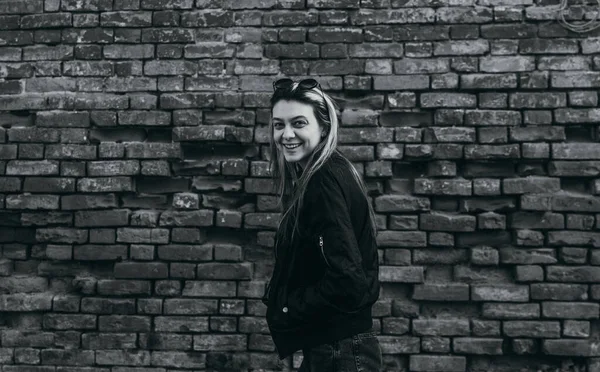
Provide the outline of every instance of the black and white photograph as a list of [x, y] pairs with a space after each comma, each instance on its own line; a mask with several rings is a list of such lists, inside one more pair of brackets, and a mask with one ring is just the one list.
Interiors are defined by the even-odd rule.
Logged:
[[600, 372], [600, 0], [0, 0], [0, 372]]

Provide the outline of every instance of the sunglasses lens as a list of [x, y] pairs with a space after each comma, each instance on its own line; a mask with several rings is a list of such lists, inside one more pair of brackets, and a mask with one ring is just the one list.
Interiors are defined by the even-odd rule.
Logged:
[[307, 79], [303, 80], [298, 84], [305, 89], [311, 89], [317, 86], [318, 84], [318, 82], [314, 79], [310, 78], [312, 79]]
[[288, 78], [285, 78], [283, 79], [278, 80], [274, 83], [274, 87], [277, 89], [287, 88], [293, 84], [293, 80]]

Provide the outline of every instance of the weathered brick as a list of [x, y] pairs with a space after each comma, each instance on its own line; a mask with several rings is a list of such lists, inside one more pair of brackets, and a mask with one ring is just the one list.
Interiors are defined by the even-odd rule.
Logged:
[[594, 224], [594, 220], [593, 216], [586, 215], [582, 214], [567, 214], [566, 219], [567, 229], [587, 230], [591, 230]]
[[600, 279], [600, 267], [590, 266], [579, 266], [575, 267], [565, 266], [551, 266], [547, 268], [547, 280], [553, 282], [572, 282], [591, 283]]
[[173, 195], [173, 202], [172, 204], [174, 208], [181, 209], [199, 209], [199, 198], [198, 194], [190, 193], [178, 193]]
[[456, 162], [441, 160], [437, 161], [433, 161], [428, 164], [427, 172], [428, 176], [432, 177], [439, 176], [446, 176], [451, 177], [457, 175], [457, 171]]
[[444, 337], [437, 337], [431, 336], [429, 337], [423, 337], [421, 340], [421, 347], [423, 352], [440, 353], [446, 353], [450, 352], [451, 348], [451, 342], [450, 338]]
[[479, 229], [499, 229], [501, 230], [506, 228], [506, 216], [494, 213], [495, 212], [488, 212], [477, 215], [477, 225]]
[[83, 229], [63, 228], [45, 228], [41, 229], [36, 229], [36, 240], [41, 242], [64, 243], [85, 243], [88, 238], [88, 231]]
[[569, 93], [569, 104], [573, 106], [597, 106], [598, 102], [598, 95], [596, 92], [582, 91], [574, 91]]
[[5, 14], [33, 13], [39, 13], [43, 12], [44, 8], [44, 2], [40, 0], [24, 2], [12, 0], [3, 2], [0, 6], [0, 13]]
[[455, 264], [468, 261], [468, 252], [464, 249], [456, 249], [446, 252], [440, 253], [439, 249], [418, 249], [413, 254], [413, 263], [418, 264], [428, 265], [439, 264]]
[[383, 336], [378, 336], [382, 352], [386, 354], [408, 354], [419, 353], [420, 349], [420, 340], [418, 337], [404, 336]]
[[239, 228], [242, 226], [243, 215], [241, 212], [233, 211], [221, 210], [217, 212], [215, 218], [216, 226], [220, 227], [224, 227]]
[[550, 161], [548, 167], [548, 171], [551, 176], [595, 176], [600, 175], [600, 161]]
[[[391, 93], [387, 95], [387, 101], [390, 107], [391, 108], [416, 107], [416, 94], [411, 92], [397, 92], [395, 93]], [[420, 129], [414, 128], [397, 128], [396, 133], [401, 132], [399, 137], [397, 133], [398, 138], [413, 138], [408, 132], [418, 133]], [[368, 61], [367, 66], [368, 68]]]
[[600, 307], [597, 303], [573, 302], [542, 302], [542, 313], [543, 317], [548, 318], [573, 319], [596, 319], [600, 317], [599, 312]]
[[419, 23], [432, 23], [435, 16], [435, 12], [433, 9], [421, 8], [412, 9], [408, 8], [406, 9], [378, 10], [369, 10], [361, 9], [356, 14], [351, 17], [351, 23], [359, 25], [382, 24], [396, 24]]
[[454, 284], [431, 284], [415, 285], [412, 297], [413, 300], [430, 301], [469, 301], [469, 286], [466, 284], [456, 283]]
[[437, 371], [460, 372], [466, 370], [466, 358], [459, 356], [449, 356], [427, 355], [410, 355], [410, 371]]
[[132, 143], [126, 145], [126, 157], [131, 158], [141, 158], [145, 159], [152, 158], [180, 158], [182, 154], [180, 145], [175, 143]]
[[98, 226], [124, 226], [128, 225], [130, 212], [129, 210], [111, 210], [107, 211], [81, 211], [75, 212], [75, 226], [87, 227]]
[[[190, 351], [183, 351], [179, 352], [171, 351], [154, 351], [151, 356], [151, 365], [156, 366], [179, 368], [188, 368], [205, 369], [206, 365], [207, 353], [198, 353]], [[194, 345], [195, 341], [193, 341]]]
[[186, 261], [208, 261], [212, 259], [213, 245], [184, 245], [172, 244], [170, 245], [162, 245], [158, 247], [158, 257], [163, 260]]
[[520, 128], [510, 128], [509, 133], [509, 137], [510, 141], [520, 142], [529, 141], [533, 142], [536, 141], [561, 141], [566, 139], [564, 128], [552, 127], [522, 127]]
[[77, 187], [78, 191], [85, 192], [116, 192], [133, 191], [133, 183], [131, 177], [97, 177], [95, 178], [86, 178], [78, 179], [77, 183]]
[[431, 147], [433, 151], [433, 159], [453, 160], [457, 160], [463, 157], [463, 145], [457, 144], [432, 144]]
[[382, 246], [397, 247], [426, 247], [426, 233], [418, 231], [380, 231], [377, 235], [377, 241], [378, 245]]
[[470, 258], [472, 264], [477, 265], [498, 265], [499, 261], [499, 254], [497, 250], [493, 248], [489, 247], [476, 247], [471, 249], [471, 253]]
[[549, 74], [547, 71], [525, 72], [520, 74], [519, 79], [520, 86], [525, 89], [544, 89], [548, 88], [549, 84]]
[[430, 77], [426, 75], [408, 75], [404, 76], [398, 75], [392, 76], [373, 76], [373, 89], [377, 91], [382, 90], [424, 90], [429, 88]]
[[122, 295], [127, 296], [140, 294], [145, 295], [149, 295], [151, 290], [150, 281], [130, 280], [98, 280], [98, 293], [102, 295]]
[[566, 106], [566, 93], [530, 93], [518, 92], [510, 95], [509, 102], [511, 108], [532, 108], [536, 109], [549, 108], [556, 108]]
[[79, 260], [112, 260], [127, 259], [127, 246], [123, 245], [97, 245], [89, 244], [87, 245], [75, 246], [73, 250], [73, 255], [74, 259]]
[[476, 96], [471, 94], [465, 93], [423, 93], [421, 96], [421, 105], [424, 107], [431, 108], [444, 107], [442, 108], [462, 107], [466, 107], [471, 108], [476, 106]]
[[329, 27], [327, 28], [316, 28], [308, 30], [308, 41], [318, 43], [359, 43], [363, 41], [363, 35], [362, 30], [358, 28], [336, 27]]
[[193, 344], [194, 350], [203, 351], [213, 350], [224, 351], [239, 351], [246, 350], [246, 335], [200, 335], [198, 336], [194, 336], [194, 340]]
[[516, 321], [503, 321], [503, 331], [506, 336], [511, 337], [549, 338], [556, 338], [560, 337], [560, 322], [555, 321], [514, 320]]
[[515, 212], [510, 215], [510, 220], [509, 224], [511, 228], [524, 229], [564, 229], [564, 216], [561, 214], [546, 212]]
[[545, 354], [552, 355], [582, 357], [598, 356], [598, 343], [591, 340], [542, 340], [542, 349]]
[[416, 194], [435, 195], [458, 195], [467, 196], [472, 194], [472, 185], [471, 181], [463, 179], [454, 179], [450, 180], [436, 179], [415, 179], [414, 184], [414, 191]]
[[100, 315], [98, 318], [98, 330], [101, 332], [150, 332], [150, 317], [131, 315]]
[[103, 195], [66, 195], [61, 198], [61, 208], [65, 210], [90, 209], [97, 209], [112, 208], [117, 207], [118, 203], [115, 194], [105, 194]]
[[500, 248], [500, 257], [502, 263], [527, 265], [534, 264], [550, 264], [557, 263], [556, 254], [553, 249], [539, 248], [524, 249], [503, 247], [504, 248]]
[[556, 159], [567, 159], [571, 160], [582, 159], [600, 159], [600, 145], [593, 143], [579, 143], [575, 144], [552, 144], [552, 157]]
[[197, 278], [201, 279], [218, 280], [231, 279], [246, 280], [251, 278], [253, 270], [252, 266], [248, 263], [202, 263], [197, 265]]
[[516, 74], [504, 73], [506, 74], [469, 74], [461, 75], [460, 80], [461, 87], [465, 89], [502, 89], [517, 88], [517, 78]]
[[379, 280], [383, 282], [411, 283], [420, 283], [424, 282], [424, 272], [422, 267], [400, 267], [382, 266], [380, 272], [379, 276]]
[[525, 302], [529, 300], [529, 287], [524, 285], [499, 285], [493, 286], [473, 285], [471, 288], [471, 297], [473, 301], [493, 301], [516, 302]]
[[58, 193], [75, 192], [75, 179], [71, 178], [42, 177], [26, 177], [24, 182], [23, 189], [24, 192], [33, 192], [54, 193]]
[[117, 228], [117, 242], [134, 243], [145, 243], [164, 244], [168, 243], [169, 239], [169, 230], [165, 229], [137, 228], [123, 228]]
[[319, 46], [316, 44], [305, 43], [300, 45], [288, 44], [270, 45], [266, 45], [265, 53], [268, 58], [281, 58], [279, 59], [290, 58], [314, 59], [319, 57]]
[[533, 230], [525, 229], [516, 230], [516, 245], [521, 246], [530, 246], [534, 247], [538, 246], [542, 246], [544, 242], [544, 235], [542, 232]]
[[399, 335], [404, 334], [408, 332], [410, 327], [410, 320], [403, 318], [393, 318], [387, 317], [382, 319], [382, 333], [387, 334], [395, 334]]
[[48, 283], [46, 278], [38, 277], [31, 277], [21, 276], [13, 275], [15, 276], [4, 277], [0, 277], [0, 288], [5, 294], [28, 293], [37, 293], [46, 291], [48, 288]]
[[209, 226], [213, 225], [214, 213], [212, 210], [198, 210], [196, 211], [166, 211], [160, 214], [159, 226]]
[[402, 57], [403, 53], [402, 45], [399, 45], [395, 43], [362, 43], [358, 44], [352, 44], [348, 46], [348, 53], [350, 57], [357, 58], [397, 58]]
[[538, 352], [539, 346], [539, 342], [534, 339], [511, 339], [511, 345], [512, 349], [517, 355], [534, 354]]
[[494, 110], [466, 110], [465, 115], [465, 125], [484, 126], [510, 126], [519, 125], [521, 122], [521, 113], [516, 111]]
[[563, 335], [569, 337], [573, 337], [588, 338], [590, 334], [590, 321], [565, 320], [563, 324]]
[[22, 209], [29, 210], [50, 209], [50, 210], [59, 208], [59, 196], [55, 195], [45, 195], [33, 194], [35, 195], [27, 194], [20, 194], [16, 195], [8, 195], [5, 200], [7, 210], [8, 209]]
[[502, 303], [484, 303], [482, 309], [482, 314], [485, 318], [498, 319], [531, 319], [540, 318], [540, 304], [524, 304]]
[[521, 146], [522, 153], [522, 157], [528, 159], [546, 159], [550, 158], [550, 145], [546, 143], [523, 143]]
[[474, 216], [458, 215], [453, 215], [437, 212], [433, 213], [427, 214], [421, 214], [420, 221], [420, 229], [429, 231], [433, 230], [438, 231], [474, 231], [476, 226], [476, 219]]
[[6, 168], [6, 175], [33, 176], [37, 176], [58, 175], [59, 171], [59, 165], [58, 161], [50, 160], [33, 161], [21, 160], [12, 160], [7, 163]]
[[424, 135], [424, 142], [449, 142], [453, 143], [464, 142], [471, 143], [476, 141], [476, 132], [474, 128], [448, 127], [439, 127], [437, 128], [429, 128], [425, 130]]
[[583, 246], [591, 245], [594, 247], [600, 247], [600, 234], [595, 232], [579, 231], [571, 231], [565, 230], [563, 231], [552, 231], [548, 233], [548, 244], [552, 246], [557, 245], [568, 245]]
[[550, 125], [553, 121], [552, 116], [552, 112], [548, 110], [525, 110], [524, 113], [523, 120], [524, 124], [533, 125]]
[[490, 355], [503, 355], [502, 345], [503, 347], [503, 339], [487, 338], [480, 338], [458, 337], [453, 339], [453, 352], [460, 354], [467, 354]]
[[117, 262], [115, 265], [115, 278], [134, 278], [149, 279], [164, 278], [168, 277], [168, 269], [167, 264], [159, 262], [148, 263], [134, 262]]
[[520, 157], [520, 150], [518, 145], [465, 145], [465, 159], [483, 159], [487, 160], [500, 159], [512, 159]]
[[44, 328], [58, 330], [81, 329], [96, 329], [96, 321], [97, 317], [95, 315], [79, 314], [44, 314], [43, 321]]

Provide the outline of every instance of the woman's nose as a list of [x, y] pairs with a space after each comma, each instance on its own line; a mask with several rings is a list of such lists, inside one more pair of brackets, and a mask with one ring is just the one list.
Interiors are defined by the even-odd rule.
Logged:
[[290, 139], [294, 137], [295, 135], [294, 131], [292, 130], [294, 129], [289, 126], [285, 126], [283, 133], [283, 138], [286, 139]]

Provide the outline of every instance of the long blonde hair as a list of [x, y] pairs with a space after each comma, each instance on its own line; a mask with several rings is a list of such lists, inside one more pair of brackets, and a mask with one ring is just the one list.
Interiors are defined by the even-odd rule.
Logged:
[[353, 176], [366, 198], [370, 216], [371, 227], [374, 237], [377, 230], [374, 210], [368, 199], [366, 186], [360, 175], [351, 162], [337, 150], [339, 122], [337, 112], [338, 108], [336, 102], [319, 87], [315, 87], [311, 89], [298, 89], [297, 81], [288, 89], [277, 89], [271, 98], [271, 110], [280, 100], [295, 101], [307, 104], [313, 107], [314, 114], [318, 122], [324, 129], [325, 136], [310, 155], [304, 169], [300, 172], [297, 163], [290, 163], [286, 161], [282, 153], [278, 150], [274, 138], [274, 129], [270, 129], [270, 169], [278, 196], [278, 208], [283, 213], [277, 229], [277, 239], [283, 239], [287, 242], [292, 242], [295, 235], [300, 233], [298, 226], [298, 221], [307, 186], [311, 178], [326, 162], [334, 153], [339, 154], [348, 166]]

